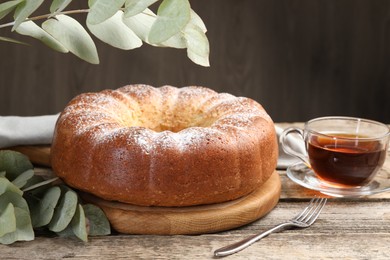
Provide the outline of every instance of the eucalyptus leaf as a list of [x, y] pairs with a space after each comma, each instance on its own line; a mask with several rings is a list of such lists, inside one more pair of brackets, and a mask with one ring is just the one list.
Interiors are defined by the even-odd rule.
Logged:
[[102, 209], [92, 204], [85, 204], [83, 206], [86, 218], [87, 218], [88, 222], [89, 229], [88, 234], [91, 236], [97, 236], [108, 235], [111, 233], [110, 224], [105, 214]]
[[90, 8], [94, 5], [97, 0], [88, 0], [88, 5]]
[[[8, 232], [0, 236], [0, 243], [5, 244], [10, 244], [16, 241], [23, 240], [30, 240], [34, 239], [34, 233], [32, 227], [30, 218], [30, 214], [27, 202], [22, 196], [22, 192], [6, 178], [0, 176], [0, 210], [1, 214], [0, 218], [5, 218], [10, 229], [12, 228], [13, 232]], [[15, 220], [13, 218], [10, 211], [13, 211], [13, 213]]]
[[41, 28], [32, 21], [27, 21], [22, 23], [21, 23], [19, 27], [16, 30], [16, 32], [23, 35], [30, 36], [41, 41], [49, 47], [59, 52], [65, 53], [69, 52], [69, 50], [65, 48], [62, 44]]
[[29, 160], [28, 157], [18, 152], [7, 150], [1, 150], [0, 153], [0, 171], [5, 171], [6, 173], [6, 177], [10, 180], [12, 181], [14, 179], [20, 174], [30, 169], [33, 169], [33, 166]]
[[69, 225], [63, 230], [55, 233], [58, 235], [58, 236], [67, 238], [70, 237], [75, 237], [75, 234], [74, 233], [71, 225]]
[[13, 232], [8, 233], [1, 237], [0, 238], [0, 243], [5, 244], [11, 244], [15, 242], [16, 241], [30, 241], [34, 239], [34, 231], [32, 227], [29, 212], [23, 209], [16, 207], [14, 207], [15, 214], [16, 218], [16, 230]]
[[68, 188], [64, 188], [63, 192], [64, 192], [57, 207], [56, 208], [53, 217], [48, 226], [49, 230], [53, 231], [54, 232], [59, 232], [63, 230], [68, 226], [72, 219], [75, 213], [77, 205], [78, 205], [78, 198], [76, 193]]
[[15, 16], [14, 14], [15, 22], [13, 28], [12, 26], [12, 31], [13, 31], [23, 22], [42, 4], [44, 0], [33, 0], [35, 1], [29, 0], [25, 0], [27, 1], [24, 1], [18, 5], [15, 11]]
[[111, 17], [116, 14], [119, 9], [123, 6], [126, 0], [95, 0], [92, 4], [90, 1], [91, 7], [90, 5], [90, 10], [87, 16], [87, 22], [90, 24], [95, 25], [103, 22]]
[[42, 198], [37, 201], [33, 207], [30, 206], [31, 210], [31, 214], [32, 224], [34, 228], [39, 227], [45, 226], [45, 225], [49, 224], [53, 217], [55, 209], [58, 203], [61, 194], [61, 190], [58, 186], [54, 186], [47, 190]]
[[209, 44], [206, 36], [202, 30], [202, 29], [192, 24], [189, 24], [185, 29], [185, 37], [187, 45], [187, 54], [190, 59], [195, 63], [204, 66], [210, 66], [208, 56], [209, 58]]
[[191, 9], [191, 18], [190, 23], [195, 24], [193, 25], [198, 26], [205, 34], [207, 31], [207, 30], [206, 26], [203, 21], [195, 11]]
[[4, 210], [9, 203], [12, 203], [14, 207], [17, 207], [22, 209], [29, 213], [29, 208], [27, 203], [25, 199], [21, 195], [10, 190], [8, 190], [0, 196], [0, 211], [1, 213], [3, 209]]
[[5, 209], [1, 212], [0, 213], [0, 237], [4, 236], [5, 234], [10, 233], [16, 231], [16, 218], [14, 208], [15, 207], [11, 204], [13, 203], [9, 203]]
[[156, 16], [150, 9], [145, 9], [145, 11], [144, 12], [127, 18], [123, 16], [122, 19], [125, 25], [135, 32], [135, 33], [139, 38], [148, 43], [148, 39], [147, 38], [150, 30], [157, 17]]
[[42, 24], [42, 28], [56, 39], [67, 49], [78, 57], [93, 64], [98, 64], [99, 60], [97, 50], [95, 45], [92, 39], [88, 33], [83, 27], [83, 26], [74, 19], [66, 15], [57, 15], [55, 19], [51, 18], [46, 21]]
[[126, 18], [136, 15], [144, 11], [148, 7], [158, 1], [159, 0], [127, 0], [125, 5], [124, 16]]
[[182, 32], [180, 32], [178, 33], [167, 40], [158, 44], [156, 44], [156, 46], [167, 47], [182, 49], [187, 47], [184, 35]]
[[34, 170], [30, 169], [22, 173], [16, 178], [12, 181], [12, 185], [13, 183], [16, 187], [21, 188], [26, 185], [29, 179], [31, 179], [34, 175]]
[[25, 0], [14, 0], [12, 1], [8, 1], [0, 4], [0, 19], [4, 18], [6, 15], [13, 11], [15, 7], [19, 4]]
[[81, 204], [78, 204], [75, 214], [71, 222], [71, 225], [73, 233], [80, 239], [85, 242], [89, 241], [88, 240], [87, 228], [86, 224], [86, 220], [83, 208]]
[[179, 32], [187, 25], [190, 20], [191, 16], [191, 8], [188, 0], [164, 0], [160, 5], [157, 12], [157, 18], [150, 31], [148, 39], [150, 43], [156, 44], [163, 42], [167, 40]]
[[123, 23], [122, 19], [123, 11], [118, 11], [115, 15], [103, 22], [96, 25], [90, 24], [87, 20], [87, 26], [92, 33], [98, 38], [104, 42], [114, 47], [121, 49], [128, 50], [136, 48], [142, 46], [142, 42], [140, 38], [128, 27]]
[[4, 177], [0, 177], [0, 198], [1, 200], [1, 195], [7, 192], [12, 192], [17, 194], [21, 197], [23, 194], [23, 192], [17, 187], [11, 183], [8, 179]]
[[182, 33], [180, 32], [167, 40], [161, 43], [157, 44], [151, 44], [148, 40], [148, 35], [151, 28], [156, 19], [156, 15], [149, 9], [145, 9], [144, 12], [138, 14], [127, 18], [123, 17], [122, 19], [126, 26], [136, 33], [139, 38], [140, 38], [145, 42], [154, 46], [170, 47], [177, 48], [186, 48], [186, 44]]
[[73, 0], [53, 0], [53, 1], [50, 7], [50, 12], [53, 13], [53, 16], [65, 9], [72, 1]]
[[[157, 45], [159, 46], [177, 48], [186, 48], [187, 46], [184, 33], [181, 31], [176, 34], [167, 40]], [[207, 32], [207, 29], [204, 23], [200, 17], [191, 9], [191, 18], [189, 23], [190, 23], [198, 27], [205, 33]]]

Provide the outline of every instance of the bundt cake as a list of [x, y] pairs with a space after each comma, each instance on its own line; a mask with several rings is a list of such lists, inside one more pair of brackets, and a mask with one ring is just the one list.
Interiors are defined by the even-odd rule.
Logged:
[[129, 85], [115, 90], [106, 90], [96, 93], [85, 93], [73, 98], [60, 115], [56, 125], [51, 151], [51, 161], [54, 172], [69, 185], [104, 199], [144, 206], [186, 206], [217, 203], [235, 199], [250, 193], [264, 183], [275, 170], [278, 154], [277, 141], [273, 122], [261, 105], [251, 99], [213, 91], [204, 87], [188, 87], [178, 88], [170, 86], [154, 87], [146, 85]]

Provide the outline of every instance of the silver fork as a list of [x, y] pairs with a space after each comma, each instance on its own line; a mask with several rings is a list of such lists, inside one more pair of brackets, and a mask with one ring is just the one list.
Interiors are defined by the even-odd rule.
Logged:
[[278, 232], [295, 227], [302, 228], [306, 228], [312, 225], [317, 219], [326, 203], [327, 199], [325, 198], [312, 198], [308, 206], [299, 214], [295, 217], [272, 228], [264, 232], [247, 238], [240, 241], [227, 246], [221, 248], [214, 251], [214, 256], [219, 257], [230, 255], [242, 250], [246, 248], [269, 234]]

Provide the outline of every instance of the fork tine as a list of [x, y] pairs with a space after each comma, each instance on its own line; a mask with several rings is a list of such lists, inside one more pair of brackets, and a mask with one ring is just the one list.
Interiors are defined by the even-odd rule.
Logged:
[[316, 208], [314, 212], [311, 214], [310, 219], [307, 223], [310, 225], [312, 225], [316, 220], [320, 214], [325, 205], [327, 201], [327, 199], [326, 198], [322, 198], [319, 203], [319, 204]]
[[307, 207], [305, 207], [305, 208], [301, 213], [297, 215], [294, 219], [295, 220], [299, 221], [301, 218], [302, 217], [306, 215], [309, 210], [310, 210], [313, 203], [315, 199], [316, 198], [312, 198], [309, 203]]
[[296, 221], [303, 222], [311, 225], [318, 217], [327, 200], [326, 198], [313, 198], [310, 202], [308, 206], [296, 217], [293, 219]]
[[294, 220], [298, 221], [302, 221], [310, 212], [313, 208], [313, 204], [317, 203], [318, 198], [312, 198], [309, 203], [310, 204], [306, 206], [306, 207], [299, 215], [294, 218]]
[[307, 222], [309, 220], [316, 210], [321, 199], [316, 197], [316, 199], [315, 197], [308, 206], [307, 209], [306, 213], [304, 214], [299, 218], [296, 220], [303, 222]]

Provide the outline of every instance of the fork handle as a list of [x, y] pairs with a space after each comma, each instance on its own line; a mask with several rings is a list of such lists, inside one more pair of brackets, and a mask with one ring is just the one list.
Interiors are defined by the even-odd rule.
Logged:
[[224, 247], [218, 249], [214, 251], [214, 256], [219, 257], [221, 257], [233, 254], [246, 248], [261, 239], [267, 236], [272, 233], [281, 232], [279, 231], [285, 230], [293, 226], [291, 223], [287, 222], [278, 225], [261, 233], [247, 238], [237, 242]]

